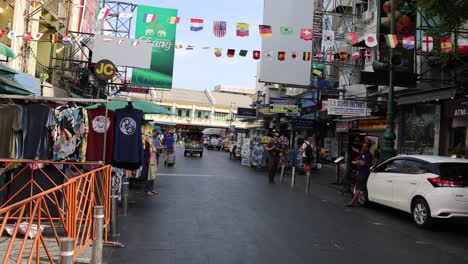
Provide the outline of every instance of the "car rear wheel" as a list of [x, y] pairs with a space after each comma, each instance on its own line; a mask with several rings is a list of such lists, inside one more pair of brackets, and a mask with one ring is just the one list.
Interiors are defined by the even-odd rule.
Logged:
[[432, 221], [431, 212], [429, 206], [425, 200], [421, 198], [415, 201], [412, 206], [412, 215], [414, 223], [419, 227], [423, 228], [427, 228], [431, 226], [432, 225]]

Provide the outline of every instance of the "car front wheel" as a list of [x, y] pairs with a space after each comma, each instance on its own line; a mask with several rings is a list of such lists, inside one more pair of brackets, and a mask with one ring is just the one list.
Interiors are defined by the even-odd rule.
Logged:
[[412, 210], [412, 215], [414, 223], [419, 227], [423, 228], [427, 228], [431, 226], [432, 225], [432, 221], [431, 212], [429, 206], [425, 200], [423, 199], [418, 199], [413, 203]]

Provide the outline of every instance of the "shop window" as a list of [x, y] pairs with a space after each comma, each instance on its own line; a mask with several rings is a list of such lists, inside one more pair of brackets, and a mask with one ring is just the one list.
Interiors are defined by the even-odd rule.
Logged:
[[178, 116], [181, 117], [182, 117], [182, 109], [178, 109]]
[[436, 106], [428, 104], [419, 104], [405, 107], [401, 112], [403, 116], [401, 143], [401, 153], [406, 154], [434, 155], [435, 124], [439, 121], [440, 117], [436, 111]]
[[207, 111], [201, 111], [197, 110], [196, 113], [196, 117], [200, 119], [210, 119], [210, 116], [211, 112]]
[[214, 119], [216, 120], [223, 121], [227, 121], [229, 116], [229, 114], [227, 113], [223, 113], [215, 112], [215, 114]]

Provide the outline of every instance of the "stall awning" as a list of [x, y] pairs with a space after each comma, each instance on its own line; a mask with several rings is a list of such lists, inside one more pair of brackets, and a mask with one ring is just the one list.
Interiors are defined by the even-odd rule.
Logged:
[[401, 96], [398, 100], [398, 104], [401, 105], [412, 104], [424, 102], [429, 102], [439, 100], [443, 100], [450, 99], [456, 95], [457, 89], [456, 87], [451, 87], [447, 88], [438, 89], [423, 91], [409, 94], [401, 95]]
[[26, 88], [17, 82], [13, 80], [3, 76], [0, 76], [0, 93], [14, 94], [23, 95], [30, 95], [34, 93], [30, 91]]
[[16, 59], [14, 58], [16, 58], [16, 54], [15, 53], [12, 49], [5, 45], [1, 43], [0, 44], [0, 54], [1, 54], [7, 57], [8, 58]]

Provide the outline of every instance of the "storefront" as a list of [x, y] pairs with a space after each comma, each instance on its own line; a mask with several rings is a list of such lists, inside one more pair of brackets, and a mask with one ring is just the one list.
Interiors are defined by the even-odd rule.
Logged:
[[451, 100], [443, 103], [443, 109], [442, 114], [443, 118], [443, 122], [446, 122], [441, 127], [441, 138], [444, 142], [444, 144], [441, 144], [441, 154], [452, 156], [455, 155], [458, 157], [468, 158], [468, 100]]

